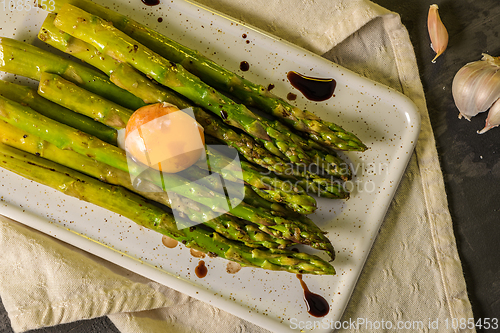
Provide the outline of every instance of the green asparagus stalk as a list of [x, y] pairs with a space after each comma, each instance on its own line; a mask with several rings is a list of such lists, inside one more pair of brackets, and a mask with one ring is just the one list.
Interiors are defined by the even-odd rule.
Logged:
[[[85, 12], [79, 8], [66, 4], [61, 10], [54, 21], [55, 26], [75, 37], [91, 44], [101, 52], [111, 56], [120, 61], [128, 63], [137, 69], [153, 78], [158, 82], [168, 87], [224, 119], [225, 122], [241, 129], [260, 140], [272, 142], [283, 154], [293, 162], [309, 163], [310, 159], [300, 146], [289, 140], [290, 131], [278, 122], [272, 122], [255, 115], [243, 105], [238, 104], [201, 81], [178, 64], [169, 61], [161, 57], [98, 17]], [[95, 31], [90, 38], [89, 31]]]
[[247, 246], [252, 248], [261, 247], [272, 249], [277, 248], [283, 249], [293, 243], [289, 240], [284, 239], [273, 236], [273, 233], [264, 232], [261, 230], [262, 226], [240, 220], [232, 216], [226, 215], [222, 215], [205, 223], [206, 224], [223, 236], [229, 239], [241, 242]]
[[193, 101], [202, 105], [212, 112], [222, 116], [225, 122], [251, 133], [262, 139], [269, 140], [264, 127], [256, 116], [244, 106], [237, 104], [204, 83], [196, 77], [190, 74], [180, 66], [164, 59], [155, 54], [99, 18], [91, 15], [71, 5], [64, 5], [54, 21], [55, 26], [73, 36], [91, 44], [101, 52], [109, 55], [119, 61], [129, 63], [144, 73], [149, 75], [162, 84], [169, 87]]
[[[238, 150], [246, 159], [282, 176], [287, 174], [291, 182], [298, 188], [307, 186], [314, 193], [324, 197], [337, 199], [349, 197], [349, 194], [338, 181], [328, 179], [302, 170], [301, 166], [284, 162], [283, 160], [264, 149], [249, 136], [244, 133], [237, 133], [217, 118], [198, 107], [192, 107], [196, 119], [204, 128], [206, 134], [213, 136], [230, 146]], [[111, 80], [123, 88], [150, 103], [165, 101], [186, 109], [191, 106], [183, 99], [157, 85], [152, 84], [130, 67], [122, 64], [115, 69], [111, 76]], [[348, 165], [339, 159], [316, 150], [314, 153], [319, 165], [329, 156], [334, 160], [326, 167], [339, 178], [349, 178], [350, 172]], [[265, 197], [276, 199], [280, 198], [280, 203], [287, 199], [283, 194], [276, 193]], [[267, 179], [280, 180], [274, 173], [272, 177], [264, 177], [258, 176], [254, 178], [257, 183]], [[250, 184], [262, 189], [264, 185], [258, 185]], [[297, 206], [291, 208], [304, 212]], [[249, 165], [243, 162], [244, 167]], [[251, 171], [245, 168], [246, 173]], [[277, 187], [276, 183], [271, 185]], [[319, 158], [323, 158], [320, 163]], [[312, 181], [309, 177], [313, 177]]]
[[[54, 26], [55, 14], [49, 14], [43, 24], [39, 34], [39, 38], [50, 45], [62, 51], [73, 55], [105, 72], [109, 75], [112, 82], [141, 98], [146, 103], [161, 102], [165, 101], [184, 108], [191, 107], [189, 103], [174, 93], [152, 83], [125, 63], [117, 64], [112, 58], [102, 54], [93, 46], [69, 35]], [[287, 157], [282, 154], [279, 149], [269, 142], [261, 142], [263, 146], [257, 143], [248, 135], [244, 133], [238, 134], [216, 117], [210, 116], [200, 108], [192, 107], [197, 118], [202, 117], [210, 120], [205, 127], [205, 132], [222, 140], [227, 144], [237, 149], [249, 160], [277, 173], [283, 173], [286, 168], [285, 161]], [[323, 147], [311, 140], [306, 141], [294, 135], [290, 139], [299, 144], [314, 163], [319, 166], [331, 176], [339, 177], [345, 180], [350, 179], [351, 175], [349, 166], [340, 159], [335, 153], [329, 152]], [[296, 168], [292, 168], [296, 177], [308, 177], [304, 172], [296, 171]], [[319, 180], [325, 183], [326, 179], [323, 178]], [[326, 195], [328, 191], [320, 191]], [[335, 194], [330, 197], [335, 198]]]
[[311, 158], [314, 162], [314, 164], [318, 166], [327, 174], [334, 177], [337, 177], [345, 181], [352, 179], [352, 171], [348, 163], [347, 163], [335, 153], [326, 149], [315, 142], [311, 140], [308, 140], [308, 143], [311, 150], [305, 151]]
[[[133, 191], [137, 191], [131, 184], [130, 177], [127, 173], [91, 159], [86, 156], [76, 153], [70, 150], [60, 150], [50, 143], [42, 141], [34, 135], [30, 135], [0, 120], [0, 138], [2, 138], [3, 142], [22, 150], [47, 158], [57, 163], [62, 163], [71, 168], [110, 183], [123, 186]], [[266, 239], [267, 236], [259, 235], [260, 232], [257, 227], [250, 224], [241, 223], [237, 224], [238, 228], [235, 227], [235, 222], [226, 218], [223, 225], [218, 220], [211, 222], [210, 226], [217, 230], [216, 225], [220, 228], [224, 226], [222, 231], [229, 232], [233, 230], [238, 230], [242, 228], [249, 229], [255, 242], [257, 238], [267, 246], [282, 246], [287, 241]], [[28, 87], [0, 81], [0, 92], [3, 96], [12, 97], [16, 97], [18, 103], [24, 103], [27, 101], [32, 101], [34, 90]], [[189, 219], [200, 223], [217, 218], [208, 207], [200, 209], [199, 204], [187, 203], [182, 204], [182, 212], [187, 213]], [[141, 195], [170, 207], [170, 202], [169, 198], [165, 192], [140, 192]], [[51, 112], [58, 106], [48, 102], [48, 104], [43, 103], [44, 99], [38, 96], [33, 104], [43, 111]], [[242, 231], [238, 231], [238, 239], [243, 241]], [[66, 119], [71, 120], [73, 115], [69, 114]], [[227, 237], [231, 239], [231, 236], [227, 234], [222, 234]], [[245, 240], [246, 243], [250, 244], [251, 240]], [[276, 205], [271, 205], [271, 207], [276, 209]], [[190, 200], [185, 197], [182, 201]], [[246, 213], [250, 211], [247, 206]], [[248, 220], [254, 220], [254, 218], [248, 218]], [[64, 109], [68, 114], [69, 110]], [[203, 213], [199, 212], [203, 209]]]
[[317, 256], [285, 250], [273, 249], [266, 250], [254, 249], [223, 237], [213, 231], [205, 229], [199, 226], [179, 230], [176, 221], [172, 215], [121, 187], [110, 185], [60, 165], [1, 144], [0, 149], [0, 158], [2, 167], [32, 180], [54, 188], [66, 194], [102, 207], [126, 217], [140, 225], [168, 236], [181, 242], [187, 246], [206, 253], [237, 262], [244, 266], [260, 267], [271, 270], [283, 270], [293, 273], [308, 274], [335, 274], [335, 271], [331, 265]]
[[[86, 133], [79, 131], [55, 121], [35, 112], [30, 108], [11, 101], [0, 95], [0, 119], [25, 131], [53, 144], [60, 149], [68, 149], [95, 159], [100, 162], [104, 163], [135, 176], [140, 175], [142, 170], [138, 165], [128, 162], [126, 154], [122, 149], [106, 143]], [[226, 202], [226, 198], [221, 196], [216, 193], [210, 194], [210, 190], [192, 183], [175, 174], [171, 174], [171, 176], [163, 179], [169, 183], [165, 185], [170, 188], [176, 188], [177, 193], [209, 207], [215, 211], [220, 211], [219, 203]], [[152, 179], [153, 183], [161, 186], [161, 179]], [[159, 173], [152, 173], [152, 176], [157, 176]]]
[[[135, 169], [134, 165], [128, 168], [126, 155], [124, 151], [101, 141], [91, 136], [54, 121], [35, 112], [31, 109], [0, 96], [0, 119], [23, 130], [55, 145], [61, 149], [69, 149], [93, 158], [130, 174], [139, 174], [140, 170]], [[315, 248], [325, 250], [331, 255], [333, 248], [330, 242], [320, 234], [312, 233], [304, 224], [277, 217], [270, 221], [262, 217], [260, 224], [274, 230], [293, 242], [309, 245]], [[168, 183], [168, 187], [174, 189], [179, 194], [211, 208], [212, 210], [219, 211], [222, 204], [227, 198], [196, 183], [190, 182], [176, 174], [172, 174], [165, 178]], [[257, 214], [243, 206], [236, 206], [229, 211], [236, 216], [241, 212], [242, 219], [248, 219], [250, 214]], [[152, 179], [153, 183], [162, 184], [158, 179]]]
[[164, 192], [142, 192], [132, 185], [130, 177], [127, 173], [110, 166], [69, 150], [62, 150], [34, 135], [28, 134], [5, 122], [0, 119], [0, 142], [31, 154], [39, 156], [59, 164], [64, 164], [69, 168], [113, 185], [121, 186], [146, 198], [155, 201], [178, 211], [179, 216], [183, 216], [196, 223], [203, 223], [212, 228], [228, 239], [239, 240], [252, 247], [261, 246], [275, 248], [283, 248], [292, 242], [274, 237], [267, 232], [263, 232], [254, 224], [242, 221], [225, 214], [218, 216], [206, 206], [202, 206], [187, 198], [179, 196], [172, 192], [168, 195]]
[[[133, 111], [124, 108], [120, 108], [113, 103], [108, 101], [97, 95], [76, 86], [61, 78], [54, 74], [43, 73], [41, 76], [44, 81], [40, 82], [39, 89], [44, 97], [61, 104], [69, 108], [74, 111], [83, 113], [95, 117], [95, 121], [106, 122], [109, 126], [112, 121], [115, 125], [120, 122], [124, 127]], [[243, 161], [239, 167], [235, 170], [228, 167], [231, 161], [226, 157], [219, 153], [213, 153], [208, 149], [210, 160], [216, 170], [224, 170], [223, 174], [225, 178], [236, 182], [243, 181], [251, 185], [266, 191], [270, 191], [279, 193], [280, 200], [301, 213], [312, 213], [316, 208], [316, 201], [303, 190], [299, 187], [292, 187], [282, 181], [276, 177], [264, 177], [248, 163]], [[265, 224], [266, 218], [259, 220], [251, 220], [252, 222]], [[244, 213], [244, 207], [236, 207], [234, 208]], [[189, 172], [193, 172], [197, 170], [191, 168], [190, 167]], [[257, 214], [254, 213], [249, 215], [255, 218]]]
[[145, 105], [143, 101], [139, 99], [132, 94], [122, 89], [111, 83], [105, 75], [84, 65], [74, 62], [41, 49], [35, 46], [5, 37], [0, 37], [0, 70], [10, 73], [30, 78], [39, 81], [42, 72], [48, 72], [60, 75], [66, 79], [88, 90], [98, 94], [116, 103], [135, 109]]
[[[270, 153], [245, 133], [237, 133], [217, 118], [198, 107], [192, 107], [196, 119], [204, 128], [206, 134], [213, 136], [230, 146], [236, 149], [248, 160], [280, 175], [287, 174], [301, 180], [294, 182], [309, 184], [309, 188], [313, 189], [315, 194], [320, 192], [322, 196], [332, 198], [346, 198], [349, 194], [342, 188], [338, 189], [338, 182], [303, 171], [301, 166], [289, 163]], [[159, 86], [151, 84], [147, 79], [137, 73], [134, 69], [122, 64], [115, 69], [111, 76], [111, 80], [123, 88], [132, 92], [137, 96], [150, 103], [165, 101], [177, 105], [182, 108], [190, 107], [189, 103]], [[350, 179], [350, 170], [348, 165], [337, 157], [317, 151], [311, 152], [319, 165], [328, 168], [331, 174], [344, 179]], [[324, 188], [323, 184], [329, 184], [335, 187], [335, 191], [331, 192]], [[310, 181], [306, 180], [311, 176], [315, 179]], [[329, 161], [327, 167], [321, 164]]]
[[257, 107], [281, 119], [288, 125], [307, 134], [310, 138], [324, 146], [342, 150], [364, 151], [367, 147], [353, 134], [346, 131], [336, 124], [321, 119], [310, 112], [291, 105], [287, 102], [271, 93], [267, 88], [252, 82], [226, 69], [199, 53], [127, 17], [98, 5], [88, 0], [55, 0], [55, 12], [59, 11], [64, 4], [70, 3], [104, 19], [112, 23], [115, 27], [162, 56], [169, 60], [180, 64], [189, 71], [196, 75], [209, 84], [228, 93], [232, 94], [248, 105]]
[[[254, 166], [249, 163], [244, 161], [240, 161], [240, 165], [245, 182], [254, 188], [258, 188], [263, 192], [268, 193], [270, 198], [277, 202], [282, 203], [301, 214], [312, 214], [316, 209], [316, 200], [305, 192], [300, 186], [291, 182], [286, 182], [275, 176], [267, 176], [262, 174]], [[237, 181], [239, 170], [231, 170], [231, 168], [225, 167], [227, 159], [220, 153], [212, 154], [209, 149], [210, 163], [210, 167], [220, 171], [224, 178], [228, 180]]]
[[43, 23], [38, 34], [39, 39], [44, 42], [59, 49], [64, 52], [72, 55], [79, 59], [83, 60], [87, 63], [100, 70], [109, 76], [113, 72], [114, 68], [120, 64], [120, 62], [108, 56], [99, 53], [94, 47], [88, 48], [89, 44], [62, 31], [55, 27], [53, 23], [56, 16], [56, 14], [49, 13]]
[[294, 218], [302, 215], [288, 208], [281, 204], [271, 201], [266, 200], [260, 196], [249, 186], [245, 186], [245, 202], [252, 206], [257, 207], [262, 207], [270, 211], [274, 214], [280, 216], [286, 216], [289, 218]]
[[95, 136], [104, 141], [111, 144], [116, 145], [117, 141], [117, 134], [115, 130], [91, 119], [85, 116], [77, 114], [69, 110], [47, 100], [38, 95], [36, 89], [0, 80], [0, 95], [10, 99], [18, 103], [25, 104], [40, 113], [54, 120], [74, 128], [78, 128], [85, 132]]
[[[328, 241], [323, 237], [316, 239], [319, 244], [310, 243], [310, 241], [297, 239], [288, 230], [297, 230], [297, 228], [303, 233], [311, 232], [309, 227], [305, 229], [300, 225], [291, 222], [290, 216], [282, 214], [273, 214], [272, 211], [264, 207], [257, 205], [250, 205], [246, 203], [246, 194], [256, 193], [245, 185], [245, 202], [239, 204], [242, 209], [246, 208], [255, 215], [262, 215], [267, 216], [268, 219], [274, 219], [280, 222], [275, 225], [268, 227], [262, 223], [258, 223], [261, 225], [260, 229], [270, 233], [277, 237], [288, 239], [301, 243], [312, 244], [313, 247], [326, 250], [330, 252], [332, 249], [327, 245]], [[200, 182], [198, 181], [206, 179], [205, 171], [195, 166], [181, 173], [185, 177], [190, 180]], [[222, 182], [216, 182], [217, 178], [212, 178], [212, 181], [199, 183], [217, 192], [224, 184], [228, 192], [234, 192], [229, 185], [226, 177], [223, 185]], [[291, 215], [294, 219], [298, 219], [296, 213]], [[249, 200], [254, 202], [258, 199], [250, 197]], [[261, 199], [260, 204], [263, 201], [268, 201]], [[246, 220], [252, 221], [250, 218]], [[314, 232], [318, 232], [316, 228]], [[265, 190], [260, 190], [267, 193]], [[305, 224], [310, 226], [310, 223]]]
[[118, 130], [124, 128], [133, 112], [113, 102], [99, 98], [95, 98], [96, 95], [64, 79], [58, 75], [45, 72], [41, 74], [38, 90], [39, 94], [51, 101], [78, 113], [89, 117], [103, 124]]

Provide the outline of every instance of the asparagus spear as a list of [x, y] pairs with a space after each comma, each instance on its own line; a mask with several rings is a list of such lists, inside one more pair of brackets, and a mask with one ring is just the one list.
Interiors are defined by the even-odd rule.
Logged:
[[30, 78], [39, 81], [42, 72], [48, 72], [58, 74], [70, 81], [121, 105], [134, 109], [144, 106], [144, 102], [128, 92], [111, 83], [106, 76], [99, 72], [83, 65], [53, 54], [29, 44], [8, 38], [4, 37], [0, 37], [0, 70], [10, 73]]
[[[115, 125], [119, 123], [121, 128], [125, 126], [129, 118], [133, 111], [124, 108], [120, 108], [115, 104], [102, 98], [99, 96], [76, 86], [54, 74], [43, 73], [39, 88], [43, 96], [67, 107], [74, 111], [95, 116], [96, 120], [108, 124], [114, 123]], [[305, 214], [312, 213], [316, 208], [316, 201], [310, 196], [306, 194], [304, 190], [299, 187], [290, 188], [290, 186], [276, 177], [264, 177], [248, 163], [243, 161], [239, 167], [234, 170], [229, 167], [231, 160], [219, 153], [212, 153], [209, 148], [207, 151], [210, 157], [210, 161], [216, 170], [224, 170], [224, 178], [230, 180], [238, 182], [242, 181], [268, 192], [278, 193], [273, 197], [279, 197], [281, 201], [288, 205], [297, 211]], [[250, 220], [254, 222], [264, 224], [267, 218], [265, 217], [261, 220]], [[244, 207], [234, 208], [240, 210], [244, 213]], [[258, 214], [254, 213], [249, 215], [255, 218]], [[187, 172], [192, 172], [197, 171], [192, 168]]]
[[290, 218], [294, 218], [300, 215], [302, 215], [288, 208], [281, 204], [271, 201], [266, 200], [260, 196], [249, 186], [245, 186], [245, 202], [255, 207], [261, 207], [265, 208], [270, 211], [274, 214], [280, 216], [287, 216]]
[[[88, 156], [133, 175], [141, 173], [134, 164], [129, 168], [127, 164], [127, 159], [123, 150], [112, 146], [82, 132], [77, 131], [65, 125], [56, 122], [35, 112], [31, 109], [0, 96], [0, 119], [23, 130], [55, 145], [61, 149], [70, 149], [78, 153]], [[304, 244], [327, 251], [331, 256], [333, 249], [331, 243], [322, 234], [312, 233], [306, 225], [277, 217], [270, 221], [260, 214], [260, 224], [278, 232], [286, 238], [294, 242]], [[198, 184], [188, 181], [176, 174], [172, 174], [168, 177], [164, 178], [169, 188], [174, 189], [177, 193], [209, 207], [214, 210], [219, 212], [227, 198]], [[257, 215], [257, 213], [243, 206], [236, 206], [229, 211], [236, 216], [241, 213], [242, 218], [247, 219], [250, 214]], [[156, 184], [162, 184], [160, 179], [151, 179]], [[153, 176], [158, 176], [158, 173], [153, 173]], [[228, 211], [223, 207], [223, 212]]]
[[[161, 57], [98, 17], [85, 12], [79, 8], [66, 4], [61, 10], [54, 21], [54, 25], [62, 30], [95, 46], [100, 52], [107, 54], [120, 61], [128, 63], [142, 72], [152, 77], [158, 82], [168, 87], [219, 116], [227, 123], [243, 130], [260, 140], [272, 142], [277, 148], [293, 162], [309, 163], [310, 159], [308, 155], [304, 153], [303, 149], [294, 142], [289, 140], [290, 133], [288, 129], [278, 122], [272, 122], [254, 114], [243, 105], [238, 104], [209, 86], [187, 71], [180, 65], [169, 61]], [[90, 38], [89, 31], [95, 31]]]
[[115, 130], [91, 119], [85, 116], [77, 114], [69, 110], [47, 100], [38, 95], [36, 89], [0, 80], [0, 94], [18, 103], [25, 104], [40, 113], [50, 118], [74, 128], [78, 128], [85, 132], [95, 136], [102, 140], [111, 144], [116, 144], [117, 140], [117, 134]]
[[[189, 103], [174, 93], [153, 84], [125, 63], [118, 64], [109, 57], [101, 53], [93, 46], [69, 35], [54, 26], [55, 14], [49, 14], [43, 24], [39, 34], [40, 39], [64, 52], [69, 53], [109, 74], [112, 82], [138, 96], [146, 103], [150, 103], [166, 101], [184, 108], [190, 107]], [[260, 142], [264, 145], [256, 143], [249, 135], [242, 133], [238, 134], [216, 117], [210, 116], [200, 108], [193, 107], [196, 117], [208, 118], [215, 124], [204, 129], [207, 133], [222, 140], [227, 144], [237, 149], [251, 161], [278, 173], [283, 173], [287, 157], [281, 154], [280, 150], [270, 142]], [[311, 140], [306, 141], [293, 135], [290, 139], [300, 145], [313, 162], [330, 175], [346, 180], [351, 178], [350, 167], [340, 159], [335, 153], [329, 152], [323, 147]], [[296, 168], [291, 168], [295, 176], [302, 177], [307, 177], [304, 172], [296, 171]], [[326, 195], [328, 191], [320, 191]], [[270, 155], [269, 152], [273, 153], [275, 156]], [[324, 177], [320, 181], [325, 182]]]
[[[348, 198], [349, 194], [340, 183], [302, 170], [301, 166], [288, 163], [264, 149], [249, 136], [244, 133], [237, 133], [217, 118], [200, 108], [192, 107], [196, 119], [204, 128], [206, 134], [213, 136], [230, 146], [238, 150], [246, 159], [282, 176], [287, 175], [291, 182], [299, 187], [306, 187], [320, 196], [330, 198]], [[111, 80], [132, 93], [150, 103], [166, 101], [177, 105], [182, 108], [187, 108], [191, 106], [183, 99], [157, 85], [152, 84], [134, 70], [125, 64], [120, 64], [111, 75]], [[350, 170], [347, 164], [331, 155], [324, 154], [318, 150], [312, 152], [320, 165], [319, 159], [329, 159], [330, 162], [327, 167], [334, 176], [346, 179], [350, 178]], [[282, 200], [287, 198], [277, 194], [266, 197]], [[276, 175], [263, 179], [280, 179]], [[311, 176], [312, 180], [307, 178]], [[296, 209], [299, 207], [291, 207]]]
[[[63, 163], [76, 170], [110, 183], [123, 186], [133, 191], [137, 191], [130, 181], [130, 176], [124, 172], [69, 150], [60, 150], [50, 143], [42, 141], [34, 135], [30, 135], [0, 120], [0, 137], [3, 142], [15, 147], [49, 159], [57, 163]], [[200, 214], [200, 206], [189, 202], [187, 198], [180, 199], [171, 191], [170, 196], [175, 198], [178, 206], [182, 200], [182, 212], [186, 213], [191, 220], [201, 223], [212, 219], [216, 219], [210, 226], [215, 229], [223, 227], [220, 231], [229, 232], [236, 230], [239, 240], [243, 240], [250, 236], [243, 236], [240, 229], [247, 230], [252, 236], [252, 240], [244, 240], [249, 244], [258, 241], [266, 246], [282, 246], [287, 241], [265, 239], [270, 236], [261, 235], [257, 227], [247, 223], [243, 223], [233, 219], [226, 218], [222, 224], [207, 206]], [[27, 103], [41, 112], [54, 113], [54, 116], [70, 122], [75, 115], [68, 110], [61, 108], [57, 105], [47, 101], [37, 95], [34, 89], [0, 80], [0, 94], [6, 97], [13, 98], [19, 103]], [[165, 192], [140, 192], [141, 195], [170, 207], [170, 200]], [[269, 209], [277, 209], [277, 204], [271, 204]], [[222, 234], [227, 237], [231, 239], [230, 235]], [[101, 124], [92, 121], [97, 125]], [[60, 115], [56, 113], [62, 111]]]
[[283, 270], [293, 273], [308, 274], [335, 274], [333, 267], [328, 263], [316, 256], [292, 251], [275, 249], [264, 250], [251, 248], [234, 241], [229, 240], [212, 231], [199, 226], [179, 230], [175, 220], [172, 215], [123, 188], [107, 184], [36, 156], [21, 152], [16, 149], [0, 144], [0, 158], [2, 167], [14, 172], [24, 177], [54, 188], [64, 193], [85, 201], [98, 205], [128, 218], [138, 224], [168, 236], [181, 242], [187, 246], [209, 254], [237, 262], [244, 266], [259, 267], [272, 270]]
[[261, 139], [269, 140], [264, 127], [256, 116], [244, 106], [239, 105], [202, 82], [196, 77], [190, 74], [178, 65], [160, 57], [97, 17], [89, 14], [71, 5], [65, 5], [53, 21], [55, 26], [71, 35], [91, 44], [101, 52], [107, 54], [120, 61], [129, 63], [144, 73], [149, 75], [162, 84], [169, 87], [190, 99], [206, 107], [211, 111], [221, 116], [227, 123], [253, 133]]
[[[143, 170], [137, 165], [128, 163], [125, 152], [121, 149], [106, 143], [92, 136], [57, 122], [35, 112], [30, 108], [11, 101], [0, 95], [0, 119], [40, 138], [53, 144], [61, 149], [68, 149], [95, 159], [135, 176], [140, 175]], [[226, 202], [226, 198], [221, 196], [216, 193], [211, 194], [206, 188], [192, 183], [172, 173], [171, 177], [164, 178], [169, 183], [165, 185], [170, 188], [176, 188], [176, 192], [208, 207], [215, 211], [220, 211], [220, 204]], [[161, 179], [152, 179], [153, 183], [161, 186]], [[158, 173], [152, 173], [153, 177], [158, 175]]]
[[62, 78], [58, 75], [45, 72], [41, 74], [38, 89], [38, 93], [49, 100], [76, 112], [87, 116], [103, 124], [116, 129], [124, 129], [133, 111], [130, 110], [110, 101], [105, 101], [101, 98], [96, 98], [94, 94]]
[[232, 94], [248, 105], [257, 107], [281, 119], [288, 125], [307, 134], [313, 140], [325, 146], [342, 150], [364, 151], [367, 147], [353, 134], [346, 131], [336, 124], [323, 120], [306, 110], [302, 110], [292, 105], [271, 93], [267, 88], [252, 82], [226, 69], [199, 53], [129, 18], [98, 5], [88, 0], [55, 0], [55, 12], [59, 11], [64, 4], [70, 3], [104, 19], [111, 22], [115, 27], [162, 56], [169, 60], [180, 64], [189, 71], [196, 75], [209, 84], [228, 93]]
[[[334, 250], [327, 238], [323, 236], [321, 231], [316, 227], [311, 227], [315, 224], [305, 217], [299, 218], [296, 213], [291, 215], [291, 217], [302, 222], [307, 221], [306, 223], [290, 223], [290, 216], [282, 214], [277, 214], [275, 218], [280, 221], [279, 225], [272, 226], [260, 225], [259, 229], [278, 237], [291, 240], [295, 242], [310, 245], [315, 248], [327, 251], [330, 255], [334, 255]], [[191, 180], [195, 180], [206, 176], [202, 169], [195, 169], [191, 170], [187, 170], [181, 174]], [[251, 206], [245, 203], [241, 203], [240, 206], [247, 207], [254, 214], [258, 213], [263, 214], [272, 214], [269, 210], [258, 205]], [[306, 240], [303, 240], [295, 235], [295, 230], [299, 230], [298, 234], [305, 234], [314, 230], [315, 236]], [[222, 187], [221, 183], [208, 182], [203, 184], [211, 189], [216, 190]], [[253, 191], [245, 189], [245, 197], [248, 192], [251, 196]], [[250, 200], [255, 202], [258, 199], [250, 197]], [[264, 190], [258, 190], [267, 193], [265, 194], [271, 193]], [[304, 225], [308, 226], [307, 228], [303, 228]], [[231, 192], [229, 188], [227, 192]], [[259, 203], [263, 202], [261, 199]]]
[[168, 195], [164, 192], [142, 192], [132, 185], [129, 174], [88, 157], [69, 150], [62, 150], [34, 135], [29, 134], [5, 122], [0, 119], [0, 141], [7, 145], [44, 158], [56, 163], [63, 164], [67, 167], [110, 184], [121, 186], [146, 198], [162, 204], [170, 208], [178, 210], [180, 216], [184, 216], [197, 223], [203, 223], [212, 228], [228, 239], [239, 240], [252, 247], [260, 246], [278, 248], [283, 248], [292, 242], [280, 239], [260, 230], [256, 225], [242, 221], [225, 214], [218, 216], [207, 207], [203, 207], [189, 199], [172, 193]]
[[[246, 159], [280, 175], [288, 175], [294, 184], [308, 187], [315, 193], [327, 198], [347, 198], [349, 195], [342, 185], [336, 181], [325, 178], [303, 170], [300, 166], [288, 163], [264, 149], [249, 136], [244, 133], [237, 133], [217, 118], [200, 108], [192, 107], [196, 119], [204, 128], [206, 134], [213, 136], [230, 146], [238, 150]], [[191, 107], [187, 102], [159, 86], [153, 85], [127, 65], [116, 67], [111, 76], [111, 80], [132, 93], [150, 103], [167, 101], [183, 108]], [[335, 157], [317, 150], [312, 153], [317, 160], [319, 165], [327, 159], [330, 163], [326, 166], [332, 175], [345, 179], [350, 179], [350, 170], [347, 164]], [[271, 177], [277, 180], [278, 177]], [[312, 180], [308, 179], [311, 175]]]

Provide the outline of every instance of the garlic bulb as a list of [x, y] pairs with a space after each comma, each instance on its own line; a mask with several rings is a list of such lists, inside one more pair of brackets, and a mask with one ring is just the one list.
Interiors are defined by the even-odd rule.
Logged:
[[436, 53], [436, 55], [432, 61], [432, 63], [435, 63], [436, 59], [446, 50], [448, 42], [448, 33], [445, 27], [440, 18], [438, 11], [439, 7], [435, 4], [430, 6], [428, 14], [428, 30], [431, 42], [431, 47]]
[[500, 57], [493, 57], [484, 53], [481, 60], [473, 62], [467, 64], [458, 71], [453, 80], [452, 87], [452, 94], [456, 105], [460, 113], [458, 118], [464, 117], [469, 120], [474, 116], [489, 109], [500, 97]]

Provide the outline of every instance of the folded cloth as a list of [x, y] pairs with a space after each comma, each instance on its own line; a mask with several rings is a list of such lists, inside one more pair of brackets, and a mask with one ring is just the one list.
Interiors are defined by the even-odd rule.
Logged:
[[[445, 320], [473, 318], [456, 246], [434, 139], [412, 46], [398, 15], [366, 0], [253, 0], [251, 7], [246, 0], [198, 0], [203, 4], [313, 51], [341, 65], [402, 92], [416, 103], [422, 118], [421, 131], [416, 148], [342, 320], [348, 322], [363, 320], [367, 323], [395, 322], [416, 322], [410, 331], [428, 331], [436, 321], [442, 324]], [[0, 295], [15, 332], [107, 315], [121, 332], [268, 332], [259, 327], [216, 308], [126, 270], [6, 218], [0, 218], [0, 249], [3, 254], [0, 263]], [[349, 326], [340, 331], [371, 331], [367, 326]], [[446, 331], [441, 324], [439, 332]]]

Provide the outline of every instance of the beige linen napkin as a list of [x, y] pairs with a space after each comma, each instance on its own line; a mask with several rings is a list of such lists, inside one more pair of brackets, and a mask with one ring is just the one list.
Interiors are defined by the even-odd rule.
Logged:
[[[253, 0], [249, 6], [246, 0], [198, 0], [203, 4], [242, 20], [306, 48], [363, 75], [400, 91], [413, 100], [421, 112], [422, 128], [417, 146], [342, 320], [347, 322], [362, 319], [373, 322], [389, 321], [422, 322], [425, 327], [414, 327], [407, 331], [464, 332], [469, 330], [445, 329], [444, 320], [473, 318], [456, 246], [435, 144], [412, 46], [398, 16], [368, 1], [360, 0]], [[0, 263], [0, 294], [15, 332], [88, 318], [107, 315], [121, 332], [268, 332], [263, 329], [220, 310], [88, 254], [8, 219], [0, 218], [0, 250], [3, 254]], [[351, 327], [341, 331], [397, 331], [396, 328], [375, 330], [365, 326]], [[439, 330], [429, 329], [429, 323], [440, 323]]]

